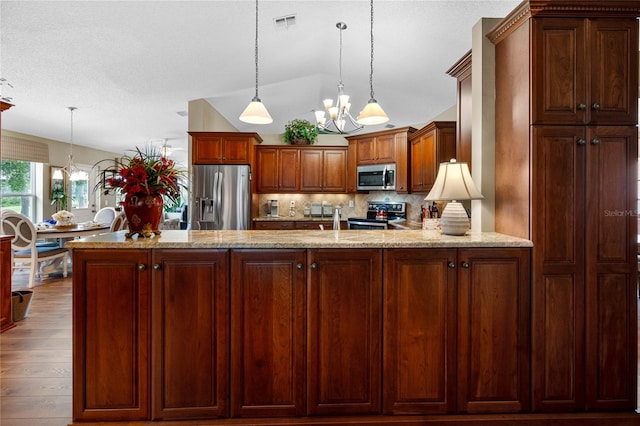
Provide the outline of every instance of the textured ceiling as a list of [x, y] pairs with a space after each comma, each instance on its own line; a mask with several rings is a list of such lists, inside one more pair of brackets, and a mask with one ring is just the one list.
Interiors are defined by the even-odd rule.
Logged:
[[[119, 152], [154, 141], [158, 143], [166, 138], [171, 146], [186, 148], [188, 119], [177, 112], [187, 111], [189, 100], [205, 98], [240, 131], [256, 131], [263, 134], [282, 134], [285, 123], [293, 118], [313, 119], [312, 109], [321, 107], [323, 99], [337, 95], [339, 31], [334, 24], [343, 20], [349, 27], [343, 34], [343, 82], [353, 104], [352, 111], [356, 116], [369, 98], [369, 0], [338, 1], [260, 1], [259, 28], [260, 96], [275, 121], [267, 126], [246, 125], [237, 119], [254, 94], [255, 1], [0, 1], [0, 75], [14, 86], [11, 94], [16, 105], [1, 121], [4, 129], [62, 141], [69, 141], [69, 106], [79, 107], [74, 114], [74, 143]], [[455, 104], [455, 80], [445, 72], [471, 48], [471, 30], [481, 17], [503, 17], [518, 5], [519, 0], [479, 1], [376, 0], [375, 7], [374, 93], [395, 126], [422, 124]], [[295, 13], [297, 22], [287, 30], [277, 31], [272, 19]], [[364, 131], [380, 130], [379, 125]]]

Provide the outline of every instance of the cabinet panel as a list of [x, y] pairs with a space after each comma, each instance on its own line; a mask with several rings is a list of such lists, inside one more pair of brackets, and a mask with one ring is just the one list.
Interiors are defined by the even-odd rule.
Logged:
[[149, 252], [144, 250], [118, 250], [117, 258], [108, 250], [77, 250], [73, 250], [73, 305], [80, 308], [74, 309], [73, 421], [110, 420], [143, 420], [149, 418], [150, 380], [148, 368], [140, 368], [149, 365], [150, 347], [150, 293]]
[[347, 163], [347, 154], [346, 150], [324, 150], [323, 179], [323, 183], [322, 187], [324, 192], [345, 192], [347, 185], [346, 179], [347, 179], [346, 167]]
[[357, 138], [357, 165], [374, 164], [376, 155], [375, 148], [375, 137], [368, 137], [364, 138]]
[[263, 141], [256, 133], [228, 132], [189, 132], [192, 138], [192, 164], [246, 164], [253, 165], [253, 153], [254, 145]]
[[12, 320], [12, 296], [11, 292], [12, 278], [12, 261], [11, 236], [0, 236], [0, 332], [13, 328], [15, 325]]
[[152, 377], [153, 419], [178, 419], [210, 417], [226, 417], [228, 413], [228, 396], [229, 342], [228, 325], [229, 283], [228, 250], [156, 250], [153, 254], [152, 319], [154, 325], [152, 337]]
[[207, 136], [201, 135], [199, 136], [193, 136], [192, 143], [193, 154], [192, 157], [193, 164], [220, 164], [223, 157], [223, 138], [220, 136]]
[[255, 177], [257, 182], [256, 187], [257, 191], [263, 193], [271, 193], [279, 191], [279, 183], [280, 167], [278, 155], [279, 150], [276, 148], [260, 148], [256, 150], [256, 164]]
[[455, 158], [456, 150], [455, 122], [432, 122], [413, 134], [410, 139], [411, 147], [411, 192], [426, 192], [430, 191], [435, 181], [438, 171], [439, 163]]
[[380, 413], [381, 377], [381, 342], [382, 280], [381, 251], [376, 249], [351, 250], [346, 257], [343, 249], [308, 250], [308, 290], [310, 303], [308, 307], [308, 371], [307, 409], [309, 415], [373, 414]]
[[319, 150], [303, 150], [300, 154], [300, 190], [307, 192], [322, 192], [323, 176], [323, 151]]
[[305, 250], [279, 250], [266, 252], [262, 250], [233, 250], [232, 255], [233, 272], [231, 325], [232, 335], [231, 385], [232, 399], [231, 404], [232, 416], [299, 416], [305, 414], [306, 314], [306, 295]]
[[530, 324], [529, 249], [490, 249], [458, 249], [459, 268], [458, 276], [458, 411], [463, 412], [516, 412], [527, 411], [529, 406], [529, 330]]
[[278, 178], [278, 191], [297, 191], [300, 186], [299, 182], [300, 174], [299, 172], [300, 168], [300, 151], [292, 149], [290, 150], [280, 149], [278, 152], [277, 166]]
[[450, 263], [456, 264], [456, 249], [398, 250], [384, 251], [384, 269], [383, 380], [384, 384], [383, 399], [384, 414], [439, 413], [455, 412], [456, 366], [456, 269], [448, 267]]
[[254, 221], [253, 223], [254, 229], [259, 230], [275, 230], [294, 229], [295, 225], [294, 221], [284, 221], [279, 220], [275, 221]]

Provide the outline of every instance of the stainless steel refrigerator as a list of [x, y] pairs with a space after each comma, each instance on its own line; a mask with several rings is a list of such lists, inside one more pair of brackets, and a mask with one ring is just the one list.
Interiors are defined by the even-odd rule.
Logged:
[[191, 230], [250, 230], [251, 207], [250, 165], [193, 165], [192, 186], [193, 207], [191, 211]]

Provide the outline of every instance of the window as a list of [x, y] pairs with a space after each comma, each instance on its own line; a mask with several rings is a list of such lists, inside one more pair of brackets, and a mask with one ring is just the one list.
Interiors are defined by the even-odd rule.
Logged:
[[3, 209], [10, 209], [29, 217], [32, 221], [36, 222], [36, 170], [35, 163], [26, 161], [1, 159], [0, 162], [0, 193], [2, 194], [0, 207]]
[[84, 209], [89, 207], [89, 173], [85, 170], [80, 170], [74, 174], [70, 181], [72, 205], [72, 209]]

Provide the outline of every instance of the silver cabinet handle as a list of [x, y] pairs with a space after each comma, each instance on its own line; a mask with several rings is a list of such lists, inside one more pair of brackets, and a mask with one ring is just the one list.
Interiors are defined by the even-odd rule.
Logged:
[[469, 263], [465, 262], [463, 262], [462, 265], [463, 268], [467, 268], [467, 270], [470, 266]]
[[302, 263], [298, 263], [296, 266], [298, 270], [302, 270], [303, 269], [303, 265]]
[[581, 103], [577, 106], [578, 110], [582, 110], [582, 111], [586, 110], [587, 106], [586, 104], [582, 103]]
[[315, 262], [311, 264], [311, 268], [314, 270], [317, 270], [318, 268], [318, 266]]
[[156, 264], [153, 265], [153, 269], [156, 270], [156, 271], [161, 269], [161, 265], [156, 263]]
[[579, 138], [577, 142], [577, 144], [582, 146], [586, 144], [586, 140], [582, 138]]
[[138, 266], [138, 270], [141, 271], [145, 271], [147, 268], [148, 267], [144, 264], [139, 264]]
[[601, 141], [597, 138], [593, 138], [595, 139], [592, 139], [591, 144], [594, 145], [598, 145], [600, 142]]
[[599, 103], [595, 103], [592, 105], [592, 109], [595, 111], [599, 111], [601, 107]]
[[453, 262], [449, 262], [447, 266], [452, 269], [455, 268], [455, 263]]

